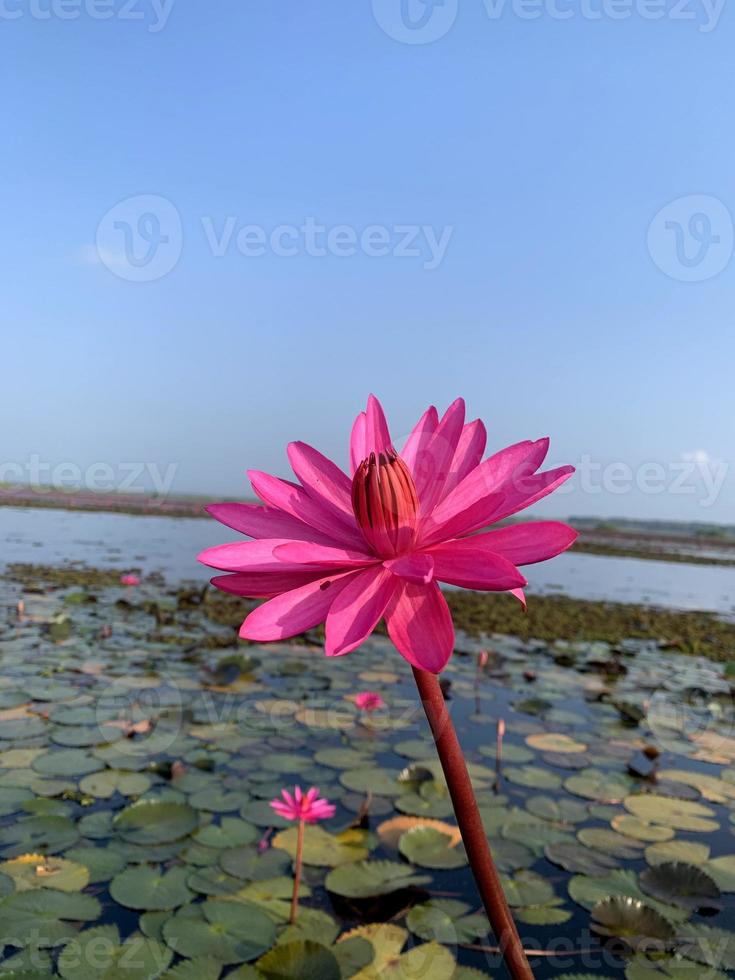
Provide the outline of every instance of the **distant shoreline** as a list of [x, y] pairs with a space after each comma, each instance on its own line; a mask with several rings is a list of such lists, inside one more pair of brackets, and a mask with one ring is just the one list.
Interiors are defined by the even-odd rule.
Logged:
[[[584, 518], [580, 523], [580, 538], [571, 550], [592, 555], [683, 563], [696, 565], [735, 566], [735, 538], [728, 536], [716, 539], [690, 534], [673, 535], [667, 527], [667, 532], [648, 531], [601, 520], [598, 524]], [[67, 491], [50, 488], [46, 490], [12, 487], [0, 487], [0, 507], [61, 509], [71, 511], [126, 514], [134, 516], [209, 519], [205, 507], [221, 498], [202, 496], [163, 496], [136, 494], [98, 493], [87, 491]]]

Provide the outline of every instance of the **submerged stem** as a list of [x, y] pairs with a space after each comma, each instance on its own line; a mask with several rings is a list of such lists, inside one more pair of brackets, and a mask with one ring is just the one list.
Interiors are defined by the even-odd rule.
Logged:
[[298, 896], [302, 871], [304, 837], [305, 825], [305, 821], [301, 818], [298, 823], [297, 838], [297, 844], [295, 862], [294, 882], [292, 896], [290, 914], [290, 923], [295, 924], [298, 910]]
[[436, 675], [414, 667], [413, 671], [420, 697], [429, 722], [452, 801], [456, 818], [474, 876], [493, 931], [509, 972], [513, 980], [533, 980], [533, 974], [502, 889], [501, 883], [492, 857], [463, 754]]

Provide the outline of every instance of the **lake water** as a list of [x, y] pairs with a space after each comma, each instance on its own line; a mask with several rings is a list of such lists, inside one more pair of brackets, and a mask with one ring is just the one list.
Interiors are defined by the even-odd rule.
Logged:
[[[56, 564], [73, 561], [96, 567], [140, 568], [144, 572], [161, 571], [169, 581], [190, 578], [205, 580], [212, 572], [196, 563], [196, 553], [209, 546], [237, 538], [237, 534], [211, 520], [140, 516], [94, 512], [78, 512], [50, 509], [1, 507], [0, 512], [0, 565], [13, 562]], [[730, 614], [735, 612], [735, 574], [731, 567], [699, 565], [571, 553], [525, 569], [531, 593], [563, 593], [576, 598], [644, 603], [684, 610], [707, 610]]]

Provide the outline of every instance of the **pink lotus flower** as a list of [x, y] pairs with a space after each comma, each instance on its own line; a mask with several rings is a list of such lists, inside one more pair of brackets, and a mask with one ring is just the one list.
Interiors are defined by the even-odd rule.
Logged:
[[366, 691], [360, 693], [355, 696], [354, 701], [357, 707], [361, 710], [368, 712], [372, 712], [385, 707], [385, 703], [379, 693], [370, 691]]
[[121, 584], [125, 586], [136, 586], [140, 585], [141, 580], [137, 575], [130, 573], [128, 574], [123, 574], [120, 580]]
[[313, 787], [304, 794], [299, 786], [295, 786], [293, 796], [285, 789], [281, 790], [282, 799], [276, 798], [269, 803], [272, 809], [281, 816], [292, 821], [302, 821], [306, 823], [315, 823], [320, 820], [332, 817], [336, 811], [336, 807], [325, 799], [318, 796], [318, 788]]
[[372, 395], [353, 425], [350, 448], [351, 477], [312, 447], [298, 441], [288, 446], [288, 457], [299, 482], [290, 482], [259, 471], [248, 472], [254, 491], [265, 504], [221, 503], [206, 508], [217, 520], [255, 540], [221, 545], [202, 551], [199, 560], [229, 574], [211, 579], [214, 586], [237, 595], [269, 599], [246, 617], [239, 635], [255, 641], [280, 640], [326, 622], [326, 655], [346, 655], [363, 643], [383, 617], [395, 647], [413, 666], [438, 674], [453, 651], [454, 633], [450, 613], [438, 582], [481, 591], [509, 591], [522, 601], [526, 580], [516, 566], [546, 560], [570, 547], [577, 532], [560, 522], [528, 522], [485, 531], [489, 525], [520, 512], [553, 491], [573, 473], [572, 465], [538, 472], [548, 450], [548, 439], [519, 442], [483, 460], [487, 432], [479, 419], [466, 424], [464, 400], [456, 400], [440, 420], [434, 406], [427, 410], [412, 431], [399, 455], [394, 449], [382, 407]]

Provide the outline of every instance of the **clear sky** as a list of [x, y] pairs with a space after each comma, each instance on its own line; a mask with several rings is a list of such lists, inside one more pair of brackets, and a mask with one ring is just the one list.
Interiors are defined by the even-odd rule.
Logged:
[[554, 463], [581, 461], [587, 477], [540, 512], [735, 521], [734, 263], [731, 213], [735, 213], [734, 67], [735, 11], [709, 0], [458, 0], [433, 9], [416, 0], [289, 2], [282, 0], [0, 0], [0, 66], [3, 100], [0, 260], [2, 264], [2, 479], [39, 464], [58, 479], [60, 463], [87, 480], [93, 463], [113, 468], [142, 464], [180, 490], [245, 495], [247, 466], [286, 473], [284, 444], [299, 437], [345, 460], [348, 427], [371, 389], [383, 399], [396, 435], [405, 434], [427, 403], [445, 406], [460, 393], [488, 425], [491, 447], [549, 433]]

